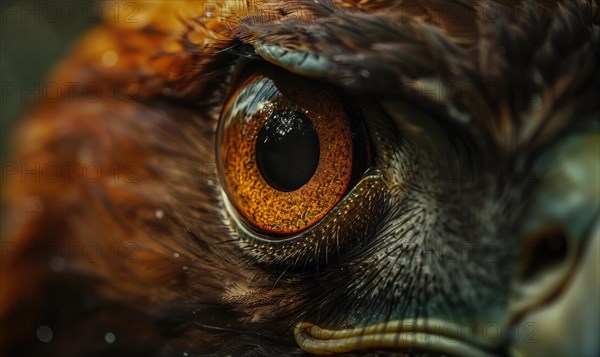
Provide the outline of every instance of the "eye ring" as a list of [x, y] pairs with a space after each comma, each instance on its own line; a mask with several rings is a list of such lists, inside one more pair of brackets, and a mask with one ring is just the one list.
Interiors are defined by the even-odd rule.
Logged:
[[258, 232], [245, 221], [240, 215], [234, 214], [236, 209], [225, 195], [223, 200], [230, 224], [237, 234], [244, 249], [244, 254], [252, 258], [255, 263], [284, 267], [290, 271], [307, 269], [330, 263], [355, 246], [359, 246], [370, 237], [380, 218], [384, 215], [386, 208], [384, 201], [386, 187], [377, 168], [370, 168], [340, 201], [324, 217], [309, 228], [292, 235], [275, 237]]
[[[260, 69], [254, 71], [243, 79], [224, 107], [219, 124], [217, 150], [221, 177], [228, 195], [233, 205], [251, 225], [261, 232], [275, 236], [295, 234], [311, 226], [324, 216], [341, 198], [347, 190], [352, 174], [353, 136], [348, 117], [341, 101], [334, 91], [322, 85], [316, 86], [314, 82], [289, 75], [287, 79], [294, 78], [293, 84], [285, 83], [282, 72]], [[306, 117], [317, 133], [320, 147], [318, 164], [311, 178], [303, 185], [295, 190], [285, 191], [276, 189], [269, 184], [261, 172], [256, 157], [257, 139], [268, 118], [279, 110], [293, 111]]]

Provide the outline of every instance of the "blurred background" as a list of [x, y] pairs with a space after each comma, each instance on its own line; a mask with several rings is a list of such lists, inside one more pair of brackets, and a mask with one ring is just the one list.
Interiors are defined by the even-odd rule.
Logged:
[[61, 59], [81, 34], [100, 20], [102, 12], [99, 2], [86, 0], [1, 0], [0, 5], [0, 139], [1, 144], [0, 158], [4, 158], [10, 143], [8, 139], [10, 130], [29, 105], [36, 101], [36, 93], [45, 79], [49, 76], [57, 61]]

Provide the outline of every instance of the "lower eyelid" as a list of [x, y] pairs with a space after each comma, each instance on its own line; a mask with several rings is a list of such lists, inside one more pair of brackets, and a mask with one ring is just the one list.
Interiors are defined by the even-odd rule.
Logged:
[[371, 236], [386, 209], [384, 204], [386, 187], [376, 169], [362, 178], [344, 197], [341, 201], [318, 222], [313, 226], [306, 230], [297, 234], [279, 239], [256, 233], [236, 216], [226, 198], [226, 206], [232, 220], [232, 226], [236, 231], [242, 245], [248, 249], [244, 251], [260, 263], [287, 265], [292, 269], [302, 262], [300, 267], [318, 266], [355, 247], [363, 245]]

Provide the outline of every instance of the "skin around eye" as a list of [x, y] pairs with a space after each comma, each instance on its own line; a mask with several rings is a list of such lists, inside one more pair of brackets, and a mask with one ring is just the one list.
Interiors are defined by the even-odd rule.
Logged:
[[341, 101], [334, 91], [323, 84], [282, 72], [264, 69], [258, 69], [242, 78], [223, 108], [217, 134], [217, 153], [220, 178], [229, 201], [254, 231], [273, 235], [289, 235], [297, 233], [316, 223], [333, 208], [346, 192], [352, 175], [353, 157], [353, 135], [348, 116]]

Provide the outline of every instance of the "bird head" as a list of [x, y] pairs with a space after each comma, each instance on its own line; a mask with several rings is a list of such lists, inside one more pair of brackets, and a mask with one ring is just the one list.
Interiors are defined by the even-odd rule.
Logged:
[[5, 230], [1, 311], [6, 352], [53, 355], [176, 355], [427, 354], [480, 356], [557, 354], [596, 355], [599, 317], [600, 205], [600, 53], [600, 9], [594, 1], [349, 1], [188, 1], [114, 2], [123, 9], [89, 32], [57, 69], [51, 81], [69, 89], [60, 99], [34, 107], [15, 132], [14, 168], [7, 166], [7, 183], [3, 188]]

